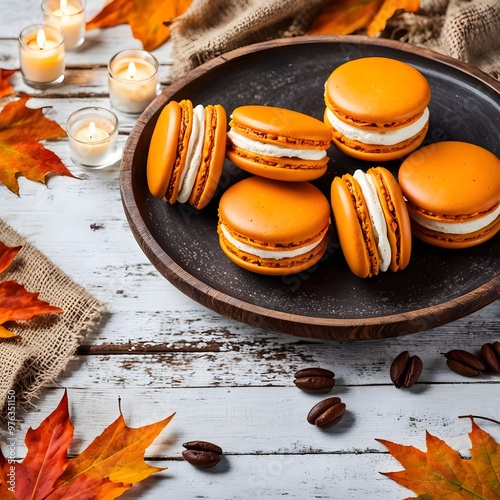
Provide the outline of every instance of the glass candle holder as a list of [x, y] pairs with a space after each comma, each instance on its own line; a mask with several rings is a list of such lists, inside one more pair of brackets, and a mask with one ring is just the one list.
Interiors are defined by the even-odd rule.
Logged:
[[46, 23], [59, 26], [65, 34], [65, 50], [69, 51], [81, 46], [85, 39], [86, 23], [84, 10], [85, 6], [84, 0], [42, 0], [42, 10], [44, 17]]
[[70, 155], [73, 161], [78, 164], [86, 167], [97, 168], [104, 168], [113, 164], [117, 161], [119, 156], [116, 147], [116, 141], [118, 134], [118, 118], [113, 112], [107, 109], [99, 107], [87, 107], [76, 111], [68, 118], [66, 127], [69, 141]]
[[158, 94], [159, 90], [159, 64], [155, 57], [143, 50], [135, 49], [120, 52], [112, 57], [108, 66], [108, 73], [110, 100], [113, 107], [122, 112], [135, 114], [140, 113], [151, 103]]
[[21, 73], [26, 84], [35, 88], [46, 88], [51, 86], [60, 84], [64, 79], [65, 61], [64, 62], [65, 50], [65, 36], [61, 29], [57, 26], [46, 24], [37, 24], [26, 27], [21, 33], [19, 37], [19, 53]]

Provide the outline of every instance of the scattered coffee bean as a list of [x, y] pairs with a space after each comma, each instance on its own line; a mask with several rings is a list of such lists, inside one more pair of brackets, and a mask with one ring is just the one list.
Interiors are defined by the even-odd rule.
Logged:
[[183, 457], [192, 465], [203, 468], [209, 468], [215, 466], [220, 461], [220, 457], [222, 453], [222, 449], [218, 446], [209, 442], [203, 441], [190, 441], [182, 445], [186, 450], [182, 452]]
[[340, 421], [344, 415], [346, 410], [346, 405], [337, 397], [332, 397], [321, 401], [314, 406], [310, 411], [307, 417], [307, 421], [311, 424], [321, 428], [331, 427]]
[[453, 371], [461, 375], [471, 377], [478, 376], [483, 371], [485, 371], [486, 367], [482, 360], [475, 355], [465, 350], [455, 349], [444, 354], [447, 360], [447, 366]]
[[330, 391], [335, 384], [335, 379], [334, 381], [335, 374], [329, 370], [321, 368], [308, 368], [297, 371], [295, 374], [294, 384], [300, 389], [307, 392], [316, 393], [326, 393]]
[[482, 345], [481, 350], [481, 358], [489, 371], [496, 374], [500, 374], [500, 342], [495, 342], [494, 344], [490, 343], [486, 343]]
[[411, 357], [408, 351], [403, 351], [393, 361], [390, 368], [390, 377], [396, 388], [404, 387], [409, 388], [413, 386], [416, 383], [420, 376], [423, 368], [423, 363], [420, 357], [415, 355]]

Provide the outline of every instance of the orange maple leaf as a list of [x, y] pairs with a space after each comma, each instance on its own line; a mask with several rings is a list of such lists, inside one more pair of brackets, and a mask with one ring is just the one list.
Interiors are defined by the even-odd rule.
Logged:
[[0, 68], [0, 98], [1, 98], [14, 93], [14, 90], [10, 83], [9, 78], [18, 70], [9, 70]]
[[[66, 391], [58, 406], [40, 425], [36, 430], [29, 428], [25, 440], [28, 451], [26, 456], [22, 462], [7, 461], [0, 450], [0, 498], [19, 500], [50, 500], [74, 498], [115, 499], [135, 484], [164, 469], [148, 465], [143, 458], [146, 449], [173, 418], [174, 414], [156, 423], [137, 428], [131, 428], [126, 425], [122, 414], [110, 425], [83, 451], [71, 460], [67, 460], [67, 450], [73, 438], [73, 425], [69, 419], [67, 395]], [[9, 497], [9, 480], [8, 471], [13, 471], [15, 479], [15, 496]]]
[[0, 241], [0, 273], [6, 270], [10, 265], [19, 251], [23, 247], [21, 246], [9, 247]]
[[398, 460], [406, 469], [398, 472], [388, 472], [383, 474], [411, 490], [422, 498], [433, 498], [484, 500], [498, 500], [500, 496], [500, 446], [471, 419], [472, 431], [468, 434], [472, 444], [470, 459], [464, 459], [444, 441], [426, 432], [427, 452], [423, 452], [412, 446], [406, 446], [379, 439], [376, 440], [386, 446], [392, 456]]
[[401, 9], [411, 12], [416, 12], [419, 7], [419, 0], [336, 0], [330, 2], [322, 9], [309, 30], [309, 34], [334, 34], [341, 35], [350, 34], [359, 30], [366, 30], [367, 36], [374, 36], [381, 32], [385, 27], [388, 20], [393, 16], [396, 11]]
[[24, 286], [14, 281], [5, 281], [0, 283], [0, 338], [7, 338], [18, 337], [18, 335], [1, 325], [8, 321], [25, 321], [42, 314], [55, 313], [61, 313], [63, 309], [53, 306], [46, 302], [38, 299], [39, 293], [27, 291]]
[[129, 24], [134, 37], [142, 42], [144, 49], [150, 51], [160, 46], [167, 41], [170, 35], [170, 30], [165, 24], [185, 12], [191, 4], [191, 0], [171, 0], [158, 2], [158, 0], [112, 0], [97, 14], [87, 23], [87, 29], [104, 28], [112, 27], [123, 24]]
[[66, 132], [55, 122], [45, 117], [41, 108], [35, 109], [25, 107], [29, 97], [24, 97], [6, 105], [0, 113], [0, 181], [14, 193], [19, 195], [19, 187], [16, 176], [20, 174], [31, 180], [45, 183], [47, 174], [52, 173], [74, 177], [64, 165], [56, 154], [44, 147], [38, 141], [46, 139], [54, 139], [66, 136]]

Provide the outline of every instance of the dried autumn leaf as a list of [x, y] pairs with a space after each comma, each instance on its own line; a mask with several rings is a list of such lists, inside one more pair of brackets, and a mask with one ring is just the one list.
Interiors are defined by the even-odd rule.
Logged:
[[144, 49], [150, 51], [160, 46], [167, 41], [170, 35], [170, 30], [164, 23], [170, 21], [185, 12], [191, 4], [191, 0], [173, 0], [158, 2], [158, 0], [112, 0], [97, 14], [87, 23], [87, 29], [114, 27], [123, 24], [129, 24], [134, 37], [142, 42]]
[[376, 440], [386, 446], [392, 456], [398, 460], [405, 469], [401, 471], [382, 473], [399, 484], [410, 489], [421, 498], [431, 498], [491, 500], [500, 498], [500, 446], [471, 419], [472, 425], [472, 431], [468, 434], [472, 444], [470, 459], [464, 459], [444, 441], [426, 432], [427, 452], [423, 452], [412, 446], [405, 446], [380, 439]]
[[9, 70], [0, 68], [0, 98], [1, 98], [14, 93], [14, 90], [10, 83], [9, 78], [18, 70]]
[[0, 273], [6, 270], [10, 265], [19, 251], [23, 247], [21, 246], [9, 247], [0, 241]]
[[19, 194], [19, 187], [16, 176], [20, 174], [33, 181], [44, 182], [48, 173], [52, 173], [74, 177], [55, 154], [37, 141], [47, 139], [54, 139], [66, 136], [66, 132], [55, 122], [45, 117], [41, 109], [34, 109], [26, 107], [28, 96], [6, 105], [0, 113], [0, 182], [4, 184], [15, 194]]
[[385, 0], [383, 4], [367, 27], [367, 36], [374, 36], [383, 31], [389, 19], [399, 10], [404, 10], [408, 12], [417, 12], [419, 8], [420, 0]]
[[39, 293], [27, 291], [24, 286], [14, 281], [5, 281], [0, 283], [0, 338], [5, 338], [18, 337], [15, 333], [8, 330], [2, 325], [8, 321], [25, 321], [42, 314], [55, 313], [61, 313], [62, 309], [51, 305], [44, 301], [38, 299]]
[[[51, 500], [72, 498], [79, 499], [108, 500], [116, 498], [129, 489], [134, 484], [143, 480], [152, 474], [165, 469], [150, 466], [144, 462], [144, 454], [146, 449], [173, 418], [174, 414], [156, 423], [137, 428], [131, 428], [127, 426], [121, 414], [116, 421], [109, 426], [80, 454], [71, 460], [67, 460], [67, 450], [73, 438], [73, 425], [69, 419], [67, 395], [66, 391], [56, 410], [44, 420], [36, 430], [31, 429], [27, 432], [25, 440], [28, 451], [25, 459], [21, 462], [8, 463], [0, 449], [0, 498], [11, 499]], [[16, 489], [16, 497], [8, 497], [8, 472], [14, 466]]]
[[419, 7], [419, 0], [340, 0], [329, 2], [321, 11], [311, 27], [308, 34], [332, 34], [343, 35], [352, 33], [359, 30], [366, 29], [366, 33], [371, 37], [379, 33], [384, 29], [387, 22], [394, 14], [397, 10], [402, 9], [411, 12], [417, 11]]
[[37, 429], [29, 429], [25, 437], [25, 442], [28, 451], [22, 463], [16, 463], [16, 495], [18, 499], [42, 499], [52, 492], [55, 482], [62, 473], [67, 462], [67, 450], [73, 438], [74, 427], [69, 418], [67, 391], [66, 390], [58, 406], [42, 423]]

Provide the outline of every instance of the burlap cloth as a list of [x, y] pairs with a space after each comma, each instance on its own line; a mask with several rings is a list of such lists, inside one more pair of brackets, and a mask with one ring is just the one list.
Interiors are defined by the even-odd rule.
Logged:
[[42, 387], [56, 378], [65, 368], [68, 362], [73, 356], [81, 340], [100, 320], [104, 311], [104, 305], [89, 294], [79, 285], [74, 282], [37, 249], [26, 241], [4, 222], [0, 219], [0, 240], [8, 246], [24, 245], [10, 267], [0, 275], [0, 281], [15, 280], [31, 292], [40, 292], [39, 298], [61, 308], [64, 313], [38, 316], [26, 322], [9, 323], [9, 329], [20, 335], [20, 339], [0, 339], [0, 424], [5, 427], [7, 416], [7, 396], [12, 396], [8, 403], [15, 402], [16, 409], [33, 407], [32, 399], [38, 395]]
[[[188, 10], [170, 24], [173, 49], [173, 66], [169, 75], [173, 81], [200, 64], [231, 50], [260, 41], [306, 34], [321, 7], [333, 0], [193, 0]], [[476, 66], [496, 78], [500, 77], [500, 0], [421, 0], [419, 12], [415, 13], [399, 13], [392, 18], [382, 36], [402, 40], [415, 45], [426, 47]]]

